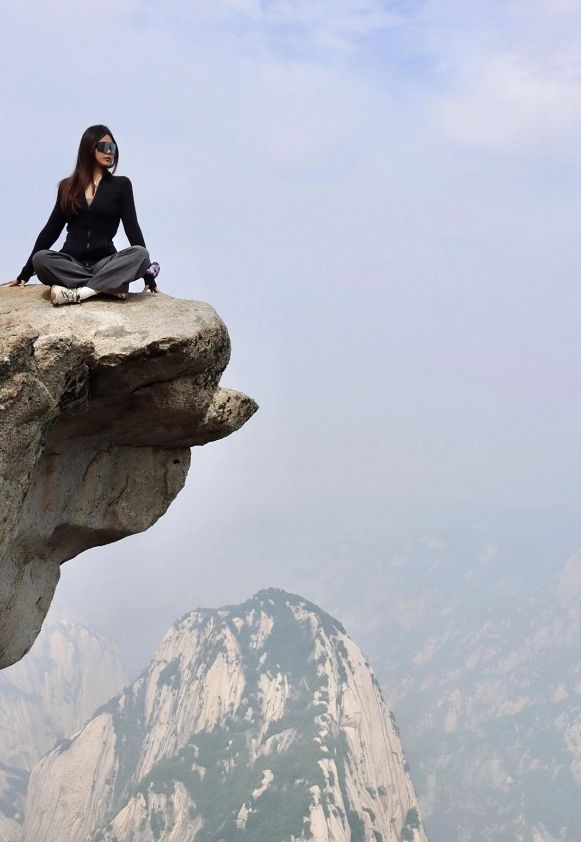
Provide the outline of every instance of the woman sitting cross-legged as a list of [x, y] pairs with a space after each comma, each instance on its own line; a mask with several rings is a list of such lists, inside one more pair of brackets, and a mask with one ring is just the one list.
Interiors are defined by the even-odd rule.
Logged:
[[[51, 286], [51, 300], [54, 305], [77, 303], [103, 293], [125, 299], [131, 282], [144, 278], [146, 291], [159, 292], [156, 282], [160, 264], [151, 262], [136, 215], [131, 182], [126, 176], [113, 176], [119, 160], [118, 147], [110, 130], [104, 124], [90, 127], [83, 133], [73, 174], [59, 183], [56, 203], [47, 223], [40, 233], [27, 262], [18, 276], [9, 286], [24, 286], [34, 273], [43, 284]], [[118, 252], [112, 242], [121, 221], [131, 246]], [[67, 224], [67, 236], [63, 248], [58, 252], [50, 249]]]

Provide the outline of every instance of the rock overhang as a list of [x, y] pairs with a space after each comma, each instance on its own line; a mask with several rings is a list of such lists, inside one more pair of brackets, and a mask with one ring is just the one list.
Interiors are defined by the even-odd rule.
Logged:
[[95, 299], [78, 306], [51, 307], [46, 287], [33, 285], [23, 288], [0, 290], [0, 480], [3, 489], [0, 519], [0, 667], [8, 666], [28, 651], [38, 633], [58, 580], [60, 564], [90, 547], [114, 541], [148, 528], [161, 516], [184, 485], [190, 461], [189, 448], [222, 438], [239, 429], [256, 412], [257, 404], [245, 394], [220, 387], [220, 379], [231, 355], [227, 328], [214, 309], [206, 303], [176, 299], [166, 295], [130, 294], [126, 301]]

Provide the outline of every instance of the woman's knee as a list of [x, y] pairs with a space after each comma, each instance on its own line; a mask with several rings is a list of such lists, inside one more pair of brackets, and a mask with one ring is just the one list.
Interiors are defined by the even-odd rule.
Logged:
[[48, 249], [43, 249], [45, 250], [40, 250], [35, 253], [32, 259], [33, 268], [36, 272], [39, 269], [45, 268], [50, 259], [53, 252]]
[[137, 245], [130, 248], [135, 265], [135, 270], [138, 274], [138, 276], [148, 268], [151, 263], [149, 253], [146, 247]]
[[138, 245], [129, 247], [127, 250], [140, 257], [149, 257], [149, 253], [146, 247]]

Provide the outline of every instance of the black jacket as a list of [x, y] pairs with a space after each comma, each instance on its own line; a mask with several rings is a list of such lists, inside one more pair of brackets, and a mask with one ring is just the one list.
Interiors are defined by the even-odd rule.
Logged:
[[76, 214], [67, 219], [60, 207], [58, 197], [47, 223], [38, 236], [27, 262], [18, 276], [19, 280], [27, 281], [34, 273], [32, 258], [37, 251], [51, 248], [60, 235], [64, 227], [68, 223], [66, 240], [61, 251], [70, 255], [85, 264], [94, 264], [99, 260], [116, 252], [113, 240], [121, 220], [130, 245], [146, 245], [137, 219], [130, 179], [124, 176], [114, 176], [106, 170], [90, 206], [84, 196], [81, 207]]

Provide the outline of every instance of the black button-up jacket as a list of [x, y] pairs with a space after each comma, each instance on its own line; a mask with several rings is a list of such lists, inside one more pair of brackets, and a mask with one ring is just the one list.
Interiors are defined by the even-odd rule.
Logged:
[[66, 218], [60, 206], [58, 197], [47, 223], [38, 236], [27, 262], [20, 273], [17, 279], [27, 281], [34, 273], [32, 258], [37, 251], [51, 248], [67, 223], [67, 234], [65, 243], [60, 251], [69, 254], [82, 263], [93, 264], [99, 260], [116, 252], [113, 240], [121, 220], [130, 245], [146, 245], [137, 219], [131, 182], [126, 176], [114, 176], [106, 170], [90, 205], [85, 198], [78, 212], [70, 218]]

